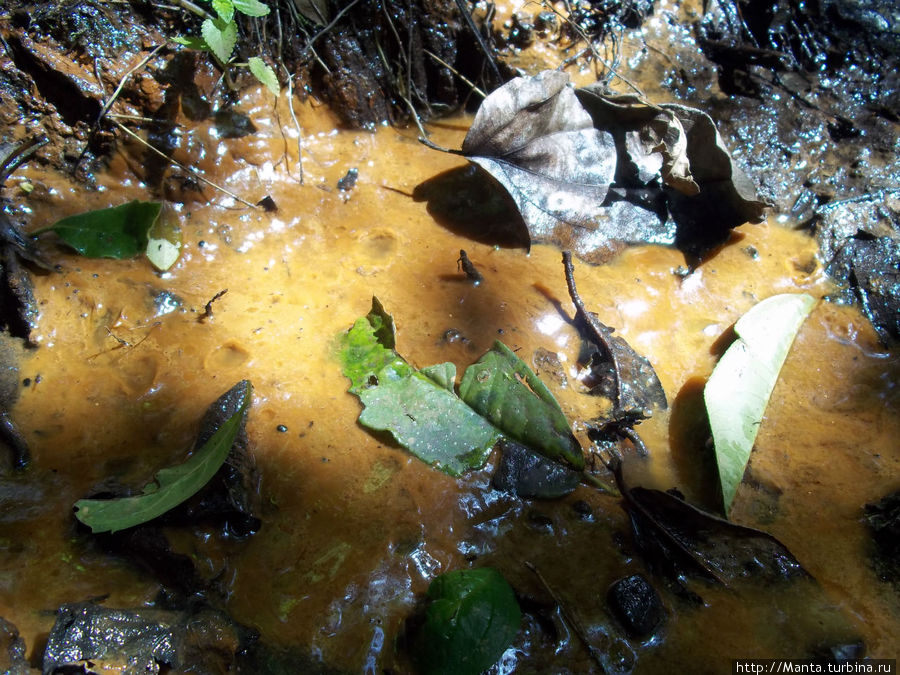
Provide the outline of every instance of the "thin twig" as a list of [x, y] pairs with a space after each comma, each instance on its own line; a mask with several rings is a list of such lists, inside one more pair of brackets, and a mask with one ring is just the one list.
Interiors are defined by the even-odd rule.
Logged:
[[479, 45], [495, 76], [498, 85], [502, 84], [504, 80], [494, 57], [475, 24], [470, 12], [466, 8], [463, 0], [455, 0], [456, 5], [463, 18]]
[[239, 202], [251, 208], [259, 208], [254, 204], [249, 202], [227, 189], [211, 181], [192, 169], [182, 164], [176, 160], [170, 157], [152, 145], [135, 133], [117, 121], [116, 126], [168, 162], [187, 172], [197, 179], [224, 193]]
[[474, 83], [463, 75], [456, 69], [445, 61], [427, 49], [423, 49], [423, 52], [448, 69], [463, 82], [469, 86], [472, 90], [483, 98], [486, 98], [487, 94]]
[[332, 21], [318, 32], [311, 38], [309, 40], [306, 47], [311, 50], [311, 45], [320, 37], [332, 29], [343, 16], [345, 14], [353, 8], [360, 0], [354, 0], [336, 14]]
[[204, 19], [214, 20], [217, 18], [201, 7], [188, 0], [170, 0], [176, 5]]
[[206, 303], [204, 311], [205, 312], [198, 317], [198, 322], [202, 323], [213, 318], [213, 311], [212, 307], [214, 303], [228, 292], [228, 289], [223, 289], [217, 293]]
[[[299, 182], [302, 186], [304, 183], [304, 177], [302, 159], [302, 153], [303, 149], [302, 142], [302, 129], [296, 116], [293, 104], [292, 86], [293, 76], [288, 72], [287, 82], [287, 98], [290, 114], [297, 133], [298, 167], [300, 175]], [[282, 63], [282, 67], [287, 71], [286, 67]]]

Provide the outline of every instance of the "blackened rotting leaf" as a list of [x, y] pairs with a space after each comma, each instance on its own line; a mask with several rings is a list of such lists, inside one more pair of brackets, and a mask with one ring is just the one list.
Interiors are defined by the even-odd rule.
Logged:
[[469, 258], [465, 250], [460, 249], [460, 255], [457, 261], [458, 268], [465, 274], [466, 279], [470, 281], [474, 285], [480, 285], [483, 281], [483, 277], [481, 274]]
[[26, 646], [24, 640], [20, 635], [16, 626], [0, 616], [0, 667], [3, 667], [5, 675], [32, 675], [33, 671], [26, 657]]
[[893, 237], [871, 237], [863, 232], [847, 239], [831, 260], [827, 268], [829, 274], [848, 285], [849, 289], [885, 344], [900, 341], [900, 239]]
[[515, 495], [522, 498], [535, 498], [554, 499], [570, 494], [578, 485], [581, 479], [582, 473], [568, 468], [558, 462], [550, 460], [534, 452], [528, 448], [512, 440], [502, 439], [498, 444], [502, 454], [497, 468], [491, 480], [495, 488]]
[[[29, 272], [25, 264], [40, 270], [49, 270], [49, 266], [39, 254], [30, 239], [26, 238], [5, 211], [0, 211], [0, 329], [7, 329], [12, 336], [20, 338], [32, 346], [31, 333], [36, 327], [39, 311], [33, 292], [33, 287]], [[0, 143], [0, 187], [4, 184], [10, 173], [47, 140], [37, 137], [21, 144]]]
[[355, 168], [350, 168], [342, 178], [338, 180], [337, 185], [338, 190], [342, 192], [347, 192], [353, 189], [356, 185], [358, 177], [358, 169], [354, 167]]
[[865, 505], [865, 516], [871, 531], [876, 553], [875, 564], [876, 570], [881, 578], [900, 585], [900, 489], [886, 496], [877, 502]]
[[271, 196], [267, 195], [261, 200], [256, 205], [263, 208], [265, 212], [270, 213], [274, 213], [278, 211], [278, 207], [276, 202]]
[[686, 578], [698, 578], [728, 586], [746, 579], [768, 583], [808, 577], [808, 573], [784, 545], [768, 533], [735, 524], [701, 510], [666, 492], [639, 487], [631, 488], [624, 481], [620, 460], [614, 458], [609, 464], [624, 500], [624, 506], [630, 517], [634, 538], [651, 569], [662, 575], [686, 596], [699, 600], [698, 596], [685, 586]]
[[254, 632], [238, 624], [221, 612], [208, 608], [186, 611], [149, 608], [114, 609], [87, 602], [64, 604], [57, 612], [56, 620], [48, 638], [42, 666], [44, 673], [79, 672], [89, 661], [98, 672], [152, 673], [165, 666], [177, 672], [217, 673], [233, 672], [237, 656], [251, 645], [257, 637]]
[[528, 228], [532, 242], [552, 242], [597, 261], [608, 258], [617, 248], [612, 237], [599, 231], [603, 203], [615, 173], [616, 155], [613, 140], [609, 133], [595, 129], [590, 117], [578, 101], [565, 73], [555, 71], [545, 71], [532, 78], [516, 78], [494, 92], [483, 102], [462, 145], [462, 154], [493, 176], [513, 198]]
[[[257, 531], [261, 523], [257, 515], [259, 511], [260, 481], [245, 429], [246, 412], [234, 443], [223, 465], [209, 483], [194, 496], [164, 516], [167, 521], [195, 523], [199, 521], [222, 522], [230, 535], [241, 537], [250, 535]], [[250, 395], [251, 382], [243, 380], [219, 397], [207, 410], [202, 420], [194, 449], [200, 449], [210, 439], [220, 426], [237, 412], [243, 400]]]
[[627, 426], [651, 416], [654, 408], [666, 409], [667, 405], [665, 392], [653, 367], [647, 359], [639, 354], [621, 337], [614, 335], [614, 329], [603, 324], [594, 313], [587, 309], [575, 286], [573, 263], [569, 252], [563, 252], [563, 260], [567, 284], [571, 299], [576, 308], [576, 322], [582, 334], [596, 349], [591, 358], [590, 367], [597, 384], [591, 389], [591, 393], [605, 396], [613, 401], [613, 410], [609, 420]]

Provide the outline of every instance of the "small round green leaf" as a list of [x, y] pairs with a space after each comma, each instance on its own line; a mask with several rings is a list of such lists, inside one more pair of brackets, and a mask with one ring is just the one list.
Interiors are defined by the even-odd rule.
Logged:
[[452, 571], [438, 577], [431, 583], [426, 596], [428, 601], [425, 621], [414, 643], [414, 657], [422, 673], [429, 675], [477, 675], [494, 664], [511, 643], [519, 629], [521, 621], [521, 612], [511, 588], [502, 575], [493, 568]]

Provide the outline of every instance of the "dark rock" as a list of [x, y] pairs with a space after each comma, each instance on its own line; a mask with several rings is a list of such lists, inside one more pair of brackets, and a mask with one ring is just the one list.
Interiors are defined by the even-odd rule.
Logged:
[[617, 580], [611, 585], [607, 593], [607, 600], [612, 611], [620, 623], [632, 637], [646, 637], [654, 630], [664, 617], [664, 611], [660, 597], [651, 584], [640, 573]]
[[33, 672], [26, 659], [25, 646], [24, 640], [20, 637], [16, 626], [0, 616], [0, 671], [7, 675], [27, 675]]
[[866, 519], [870, 528], [874, 545], [874, 560], [877, 573], [884, 580], [900, 585], [900, 489], [882, 498], [878, 502], [867, 504], [864, 509]]
[[508, 440], [501, 440], [500, 445], [502, 454], [498, 467], [493, 476], [492, 481], [495, 488], [525, 498], [557, 498], [571, 493], [580, 482], [580, 473], [540, 456], [521, 444]]

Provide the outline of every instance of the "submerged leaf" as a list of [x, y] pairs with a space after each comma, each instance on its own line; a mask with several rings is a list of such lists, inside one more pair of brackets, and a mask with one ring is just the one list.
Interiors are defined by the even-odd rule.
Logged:
[[48, 231], [53, 231], [66, 243], [82, 255], [89, 257], [104, 257], [118, 259], [130, 258], [145, 250], [148, 242], [148, 233], [160, 214], [161, 206], [160, 202], [143, 202], [135, 200], [128, 203], [113, 207], [85, 212], [64, 218], [49, 227], [34, 233], [38, 234]]
[[120, 531], [149, 521], [169, 511], [194, 495], [213, 478], [227, 458], [243, 423], [244, 416], [250, 405], [250, 384], [246, 382], [242, 392], [240, 405], [235, 413], [218, 428], [216, 432], [181, 465], [160, 470], [157, 474], [154, 482], [145, 486], [143, 494], [116, 499], [83, 499], [76, 502], [76, 518], [89, 527], [95, 533]]
[[734, 328], [739, 339], [729, 347], [716, 366], [705, 387], [704, 398], [713, 436], [725, 510], [729, 510], [740, 483], [770, 396], [784, 361], [798, 331], [815, 303], [815, 298], [806, 294], [781, 294], [761, 301], [738, 320]]
[[413, 643], [416, 660], [422, 672], [431, 675], [477, 675], [493, 665], [512, 642], [521, 625], [521, 612], [512, 589], [500, 573], [490, 567], [452, 571], [437, 577], [430, 585], [426, 596], [428, 603], [425, 620]]
[[581, 447], [571, 430], [568, 422], [555, 398], [530, 368], [503, 343], [496, 341], [491, 349], [476, 363], [467, 368], [460, 384], [460, 397], [472, 408], [510, 436], [549, 459], [563, 463], [578, 471], [584, 469], [584, 460]]
[[616, 155], [611, 136], [594, 128], [589, 116], [578, 101], [565, 72], [545, 71], [534, 77], [514, 79], [493, 92], [484, 100], [462, 145], [462, 153], [496, 179], [514, 200], [527, 226], [533, 242], [554, 242], [565, 248], [579, 248], [572, 243], [585, 238], [595, 238], [602, 215], [601, 207], [615, 172]]
[[146, 250], [146, 256], [153, 266], [160, 271], [166, 271], [174, 265], [180, 255], [182, 243], [182, 235], [178, 215], [170, 205], [163, 203], [158, 218], [148, 233], [148, 240]]
[[668, 493], [640, 487], [630, 488], [624, 481], [620, 461], [615, 460], [611, 466], [631, 520], [635, 540], [651, 568], [665, 576], [691, 598], [700, 599], [683, 585], [686, 576], [728, 585], [744, 579], [767, 582], [810, 576], [784, 545], [768, 533], [735, 524], [703, 511]]

